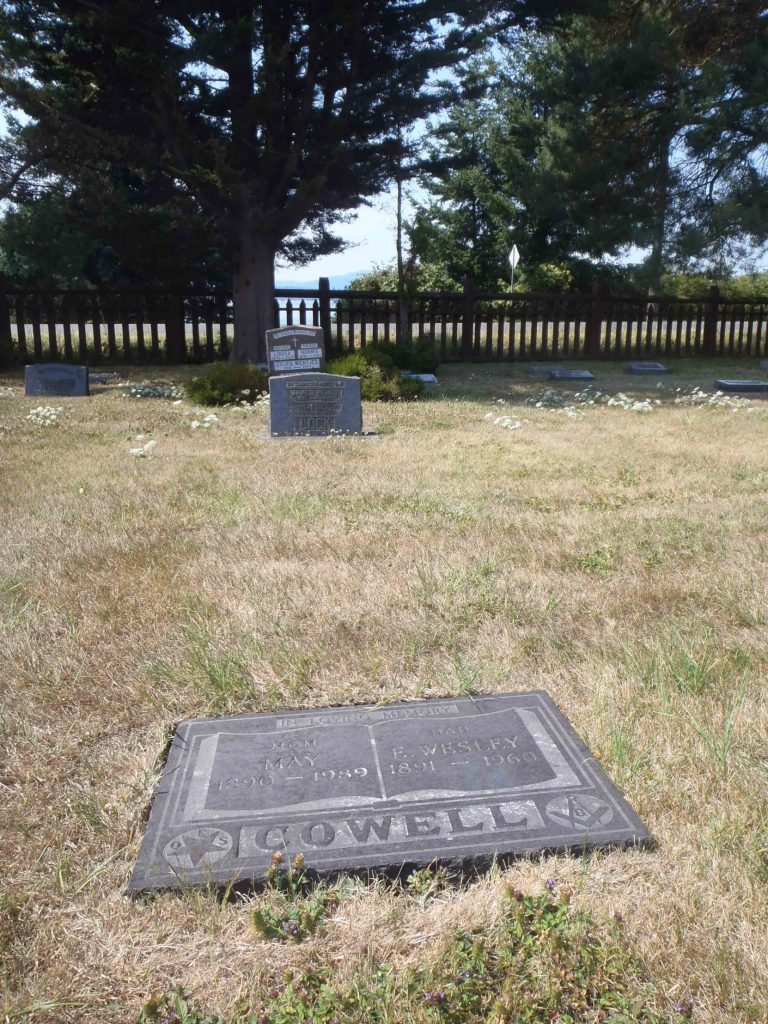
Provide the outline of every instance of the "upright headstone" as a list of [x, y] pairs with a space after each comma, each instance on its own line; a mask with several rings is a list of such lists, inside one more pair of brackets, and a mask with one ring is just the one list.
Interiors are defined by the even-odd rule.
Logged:
[[321, 875], [340, 871], [400, 873], [404, 868], [440, 861], [461, 868], [488, 866], [494, 859], [550, 851], [650, 844], [650, 834], [544, 691], [191, 720], [179, 724], [152, 805], [150, 817], [128, 892], [188, 885], [244, 883], [262, 878], [276, 850], [289, 858], [301, 852], [308, 870]]
[[627, 373], [638, 375], [653, 375], [666, 374], [669, 370], [662, 364], [657, 362], [643, 361], [636, 361], [627, 363], [626, 369]]
[[269, 372], [274, 374], [322, 370], [325, 364], [324, 333], [321, 327], [299, 326], [290, 326], [266, 330], [267, 365]]
[[360, 434], [362, 430], [361, 378], [321, 373], [301, 373], [269, 378], [270, 410], [270, 434], [275, 437], [290, 436], [325, 436], [335, 434]]
[[25, 395], [32, 397], [80, 397], [89, 395], [88, 370], [86, 366], [61, 363], [50, 363], [46, 364], [33, 364], [25, 366]]

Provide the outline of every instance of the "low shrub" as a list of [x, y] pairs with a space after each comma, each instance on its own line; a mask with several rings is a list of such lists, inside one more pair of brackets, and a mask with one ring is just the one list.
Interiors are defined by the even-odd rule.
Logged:
[[329, 362], [326, 367], [327, 372], [348, 376], [359, 376], [361, 380], [361, 396], [365, 401], [386, 401], [409, 400], [419, 397], [423, 390], [421, 382], [403, 378], [396, 367], [386, 365], [386, 354], [366, 349], [359, 352], [352, 353]]
[[186, 384], [186, 391], [189, 398], [202, 405], [217, 406], [244, 402], [252, 403], [267, 391], [267, 376], [265, 372], [249, 363], [216, 363]]

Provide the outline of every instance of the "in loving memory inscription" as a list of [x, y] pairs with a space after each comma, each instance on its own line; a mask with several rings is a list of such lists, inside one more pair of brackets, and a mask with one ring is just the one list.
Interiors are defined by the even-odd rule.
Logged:
[[289, 857], [303, 852], [307, 867], [321, 875], [341, 871], [394, 871], [438, 861], [464, 866], [486, 864], [496, 857], [546, 850], [649, 843], [650, 833], [604, 774], [545, 692], [425, 701], [386, 706], [356, 707], [185, 721], [179, 725], [153, 803], [150, 819], [128, 892], [190, 884], [245, 883], [262, 877], [276, 849]]

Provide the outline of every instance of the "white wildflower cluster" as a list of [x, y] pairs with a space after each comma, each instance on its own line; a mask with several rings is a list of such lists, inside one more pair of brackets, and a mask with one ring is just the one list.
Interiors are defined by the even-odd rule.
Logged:
[[201, 429], [209, 429], [218, 426], [219, 422], [219, 417], [213, 413], [206, 414], [201, 420], [194, 419], [190, 423], [190, 427], [192, 430]]
[[122, 392], [128, 397], [135, 398], [156, 398], [173, 399], [179, 401], [183, 398], [183, 390], [180, 386], [164, 382], [157, 382], [143, 381], [117, 385], [119, 388], [126, 389]]
[[720, 391], [708, 392], [697, 386], [692, 388], [675, 388], [675, 397], [672, 404], [683, 406], [726, 408], [734, 410], [751, 407], [750, 399], [726, 394]]
[[51, 426], [57, 424], [60, 415], [63, 411], [63, 407], [39, 406], [30, 411], [26, 419], [38, 426]]
[[491, 411], [484, 416], [484, 421], [490, 421], [492, 425], [507, 429], [513, 430], [520, 429], [523, 422], [507, 415], [496, 416]]
[[[152, 455], [157, 444], [157, 440], [150, 440], [139, 447], [136, 447], [129, 450], [129, 454], [136, 458], [148, 458]], [[144, 440], [145, 435], [141, 434], [136, 436], [135, 440], [140, 441]]]
[[[263, 410], [268, 410], [269, 406], [269, 396], [267, 393], [255, 396], [252, 400], [247, 397], [243, 397], [236, 403], [232, 407], [248, 415]], [[250, 396], [252, 392], [249, 388], [240, 393], [245, 396]]]
[[621, 392], [616, 395], [609, 397], [606, 403], [608, 406], [621, 408], [621, 409], [638, 413], [648, 413], [654, 411], [655, 406], [661, 405], [661, 401], [657, 399], [652, 400], [649, 398], [643, 400], [635, 399]]
[[561, 390], [547, 387], [536, 395], [526, 400], [526, 404], [538, 408], [546, 408], [572, 411], [579, 407], [593, 406], [600, 403], [605, 397], [601, 391], [588, 387], [580, 391], [573, 391]]

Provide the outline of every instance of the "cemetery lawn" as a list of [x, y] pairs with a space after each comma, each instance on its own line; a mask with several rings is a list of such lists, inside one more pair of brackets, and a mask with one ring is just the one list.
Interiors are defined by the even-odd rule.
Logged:
[[[171, 1019], [169, 1006], [188, 1022], [379, 1020], [388, 1024], [474, 1020], [470, 991], [459, 982], [453, 1011], [439, 996], [454, 965], [458, 979], [479, 969], [460, 935], [474, 931], [498, 997], [488, 1021], [672, 1021], [764, 1023], [768, 991], [768, 400], [681, 403], [675, 389], [724, 377], [761, 377], [755, 360], [675, 364], [662, 384], [595, 363], [595, 389], [629, 396], [626, 402], [553, 408], [549, 382], [529, 377], [519, 366], [442, 367], [440, 391], [414, 404], [364, 405], [364, 426], [379, 431], [376, 439], [265, 440], [266, 411], [214, 410], [219, 422], [191, 429], [207, 413], [184, 400], [127, 398], [113, 385], [94, 387], [91, 399], [25, 399], [19, 374], [0, 375], [0, 745], [0, 1021], [109, 1023]], [[546, 689], [656, 836], [658, 848], [520, 861], [458, 886], [421, 876], [408, 888], [350, 880], [308, 897], [321, 907], [317, 931], [302, 942], [274, 942], [253, 926], [253, 911], [278, 907], [285, 893], [223, 901], [214, 892], [189, 891], [130, 901], [123, 896], [144, 828], [148, 803], [174, 723], [186, 717], [534, 689]], [[132, 369], [131, 378], [180, 382], [194, 370]], [[180, 985], [190, 993], [189, 1015], [155, 999]], [[305, 1016], [321, 978], [338, 1000]], [[46, 403], [61, 410], [47, 426], [25, 418]], [[570, 1017], [551, 993], [570, 985]], [[284, 995], [288, 970], [310, 973]], [[551, 384], [554, 394], [579, 391], [581, 383]]]

